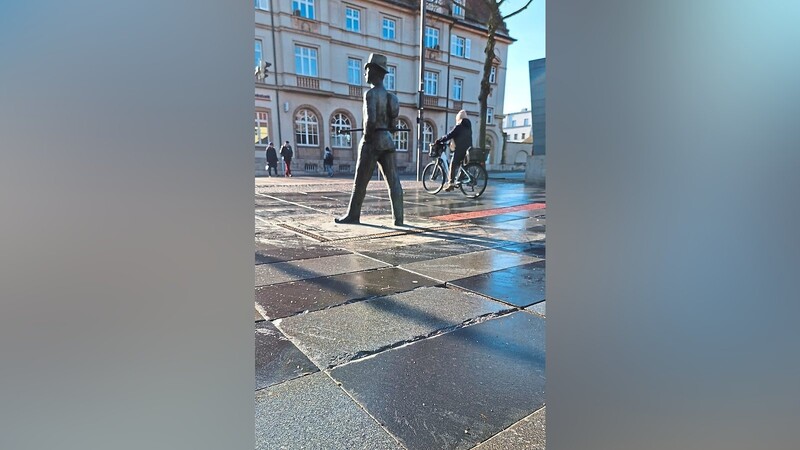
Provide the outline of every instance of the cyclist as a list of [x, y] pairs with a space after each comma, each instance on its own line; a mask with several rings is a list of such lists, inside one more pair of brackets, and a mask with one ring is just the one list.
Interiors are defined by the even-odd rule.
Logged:
[[450, 146], [453, 153], [451, 164], [449, 168], [448, 181], [445, 191], [449, 192], [460, 185], [460, 180], [454, 180], [456, 174], [460, 166], [463, 162], [467, 152], [472, 146], [472, 134], [471, 121], [467, 118], [467, 114], [465, 110], [460, 110], [456, 117], [456, 126], [446, 135], [437, 140], [437, 144], [451, 139]]

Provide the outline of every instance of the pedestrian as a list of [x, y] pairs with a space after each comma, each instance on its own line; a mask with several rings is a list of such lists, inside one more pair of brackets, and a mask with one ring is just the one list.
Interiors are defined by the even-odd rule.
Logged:
[[269, 142], [268, 146], [266, 150], [266, 160], [267, 164], [268, 176], [271, 177], [272, 171], [275, 170], [275, 176], [279, 176], [278, 175], [277, 165], [279, 160], [278, 157], [277, 152], [272, 142]]
[[334, 160], [332, 152], [329, 147], [326, 147], [324, 152], [323, 163], [324, 167], [327, 172], [329, 177], [333, 177], [334, 172], [333, 167]]
[[377, 164], [384, 176], [389, 193], [393, 219], [396, 226], [402, 226], [404, 221], [403, 212], [403, 191], [396, 168], [395, 157], [396, 148], [391, 132], [399, 114], [399, 100], [395, 95], [387, 91], [384, 86], [384, 78], [389, 71], [386, 56], [372, 53], [365, 67], [365, 75], [369, 84], [374, 86], [364, 94], [363, 105], [363, 134], [359, 144], [353, 188], [346, 215], [335, 219], [335, 223], [354, 224], [360, 223], [360, 215], [368, 184]]
[[293, 157], [293, 151], [288, 139], [281, 148], [280, 154], [284, 161], [285, 167], [285, 176], [292, 177], [291, 168], [291, 161]]
[[449, 168], [448, 181], [445, 191], [451, 191], [460, 185], [460, 180], [453, 180], [468, 151], [472, 146], [472, 133], [471, 122], [467, 117], [466, 110], [462, 110], [457, 113], [456, 120], [456, 126], [446, 135], [436, 141], [438, 144], [451, 139], [450, 146], [452, 153], [452, 160]]

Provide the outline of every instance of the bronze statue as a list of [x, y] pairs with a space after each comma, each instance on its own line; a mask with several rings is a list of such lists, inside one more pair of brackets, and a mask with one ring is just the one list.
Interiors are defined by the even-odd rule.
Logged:
[[365, 75], [367, 80], [373, 87], [364, 94], [363, 109], [363, 135], [359, 144], [359, 152], [356, 165], [353, 189], [346, 216], [335, 219], [335, 223], [354, 224], [360, 223], [360, 214], [368, 183], [377, 164], [385, 179], [390, 195], [393, 219], [396, 226], [403, 225], [403, 194], [394, 159], [395, 147], [391, 132], [396, 119], [399, 114], [399, 102], [396, 96], [386, 91], [383, 85], [384, 77], [388, 72], [386, 55], [372, 53], [365, 67]]

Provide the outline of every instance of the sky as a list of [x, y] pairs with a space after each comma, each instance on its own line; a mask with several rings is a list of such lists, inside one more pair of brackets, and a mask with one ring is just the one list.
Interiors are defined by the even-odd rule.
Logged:
[[[520, 111], [524, 108], [530, 108], [529, 61], [545, 57], [545, 0], [534, 0], [527, 9], [506, 21], [510, 36], [518, 40], [509, 47], [508, 54], [504, 108], [503, 114]], [[508, 0], [501, 6], [501, 12], [505, 15], [511, 13], [525, 4], [528, 0]]]

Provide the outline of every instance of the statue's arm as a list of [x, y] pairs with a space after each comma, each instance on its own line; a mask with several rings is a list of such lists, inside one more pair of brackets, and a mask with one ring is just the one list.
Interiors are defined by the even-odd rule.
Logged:
[[376, 128], [377, 122], [377, 109], [375, 100], [374, 95], [374, 91], [370, 90], [365, 94], [365, 127], [364, 134], [372, 134]]

